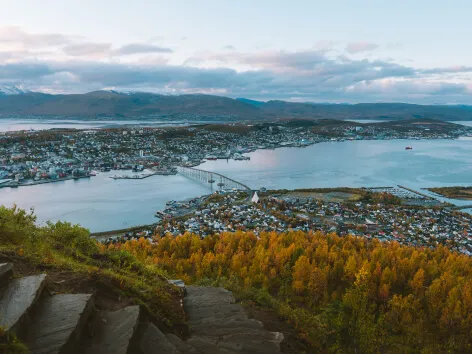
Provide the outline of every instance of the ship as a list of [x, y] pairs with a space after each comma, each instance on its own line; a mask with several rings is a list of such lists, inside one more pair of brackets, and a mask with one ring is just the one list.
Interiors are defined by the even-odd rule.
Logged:
[[412, 146], [408, 146], [404, 149], [407, 150], [412, 150], [413, 149]]

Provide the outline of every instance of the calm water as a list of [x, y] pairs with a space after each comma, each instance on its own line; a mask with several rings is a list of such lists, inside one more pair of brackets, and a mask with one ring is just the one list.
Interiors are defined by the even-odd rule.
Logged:
[[[318, 144], [305, 148], [284, 148], [273, 150], [260, 150], [250, 154], [251, 161], [228, 161], [224, 160], [206, 161], [200, 168], [227, 175], [254, 188], [265, 187], [269, 189], [287, 189], [321, 187], [333, 187], [392, 186], [400, 184], [415, 189], [438, 186], [472, 185], [472, 139], [463, 138], [459, 140], [410, 140], [334, 142]], [[414, 150], [405, 150], [405, 146], [412, 146]]]
[[[284, 148], [273, 150], [261, 150], [251, 153], [249, 161], [207, 161], [200, 168], [221, 173], [256, 188], [287, 189], [303, 188], [349, 186], [393, 186], [398, 184], [417, 189], [424, 187], [461, 185], [472, 185], [472, 138], [457, 140], [426, 140], [358, 141], [316, 144], [306, 148]], [[156, 210], [164, 208], [165, 202], [172, 199], [179, 200], [210, 193], [209, 187], [181, 176], [155, 176], [141, 180], [113, 180], [108, 178], [112, 173], [102, 173], [90, 179], [61, 182], [14, 189], [6, 188], [0, 189], [0, 203], [7, 205], [15, 203], [24, 208], [34, 207], [40, 221], [61, 219], [81, 224], [95, 232], [151, 223], [155, 220], [153, 216]], [[404, 150], [411, 145], [413, 150]]]
[[[149, 127], [176, 126], [182, 126], [189, 125], [189, 122], [181, 121], [145, 120], [83, 120], [61, 119], [26, 119], [0, 118], [0, 132], [27, 130], [44, 130], [56, 128], [92, 129], [105, 128], [113, 128], [130, 126]], [[208, 123], [204, 121], [193, 122], [196, 123]]]
[[154, 176], [140, 180], [114, 180], [110, 178], [115, 172], [101, 173], [89, 179], [72, 180], [39, 185], [15, 188], [0, 188], [0, 204], [9, 205], [16, 203], [20, 207], [28, 209], [33, 206], [40, 222], [48, 220], [62, 220], [80, 224], [95, 232], [126, 228], [132, 226], [154, 223], [157, 219], [153, 215], [158, 210], [162, 210], [167, 200], [179, 200], [211, 193], [209, 187], [179, 175], [171, 176]]
[[[103, 128], [112, 128], [129, 126], [150, 127], [188, 125], [194, 123], [219, 123], [214, 121], [210, 122], [204, 121], [187, 122], [181, 121], [145, 120], [95, 120], [51, 119], [38, 119], [34, 118], [28, 119], [4, 118], [0, 118], [0, 132], [27, 130], [44, 130], [56, 128], [94, 129]], [[355, 119], [350, 121], [361, 123], [374, 123], [385, 122], [388, 120], [369, 120]], [[472, 121], [462, 121], [454, 123], [470, 126], [472, 126]]]

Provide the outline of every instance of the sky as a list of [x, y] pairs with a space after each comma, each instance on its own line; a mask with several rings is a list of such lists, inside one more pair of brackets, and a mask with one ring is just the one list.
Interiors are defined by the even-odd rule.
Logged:
[[82, 93], [103, 89], [127, 91], [145, 91], [169, 94], [202, 93], [265, 100], [276, 99], [303, 102], [404, 102], [424, 104], [472, 104], [472, 48], [470, 44], [472, 3], [468, 0], [333, 0], [329, 1], [311, 0], [95, 0], [0, 0], [0, 86], [17, 86], [23, 89], [48, 93]]

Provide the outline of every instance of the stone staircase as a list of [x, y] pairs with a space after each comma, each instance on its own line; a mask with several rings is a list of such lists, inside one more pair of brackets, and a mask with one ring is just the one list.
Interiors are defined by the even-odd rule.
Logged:
[[240, 304], [236, 304], [231, 292], [221, 288], [186, 286], [187, 295], [184, 299], [184, 307], [187, 313], [191, 337], [185, 343], [191, 347], [185, 351], [182, 347], [182, 352], [187, 353], [264, 353], [271, 354], [280, 353], [280, 344], [284, 337], [282, 333], [267, 331], [261, 322], [253, 319], [249, 319], [246, 313]]
[[187, 287], [187, 295], [184, 299], [184, 307], [187, 312], [191, 337], [184, 341], [173, 334], [163, 334], [153, 323], [146, 321], [139, 306], [129, 306], [116, 311], [98, 311], [94, 305], [95, 294], [62, 294], [50, 295], [45, 289], [47, 274], [42, 274], [13, 279], [13, 265], [9, 263], [0, 264], [0, 326], [4, 330], [16, 333], [18, 337], [29, 349], [31, 353], [65, 353], [69, 354], [82, 353], [118, 354], [199, 353], [279, 353], [283, 334], [266, 331], [260, 322], [249, 319], [240, 305], [236, 304], [231, 293], [221, 288]]

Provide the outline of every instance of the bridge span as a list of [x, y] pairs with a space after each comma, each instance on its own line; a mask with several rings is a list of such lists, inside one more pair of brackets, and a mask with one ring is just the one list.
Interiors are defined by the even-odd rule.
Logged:
[[235, 180], [218, 173], [214, 172], [207, 171], [195, 168], [189, 167], [182, 167], [177, 167], [179, 173], [185, 176], [198, 181], [211, 185], [215, 184], [220, 189], [232, 189], [245, 190], [251, 195], [252, 189], [246, 185]]

